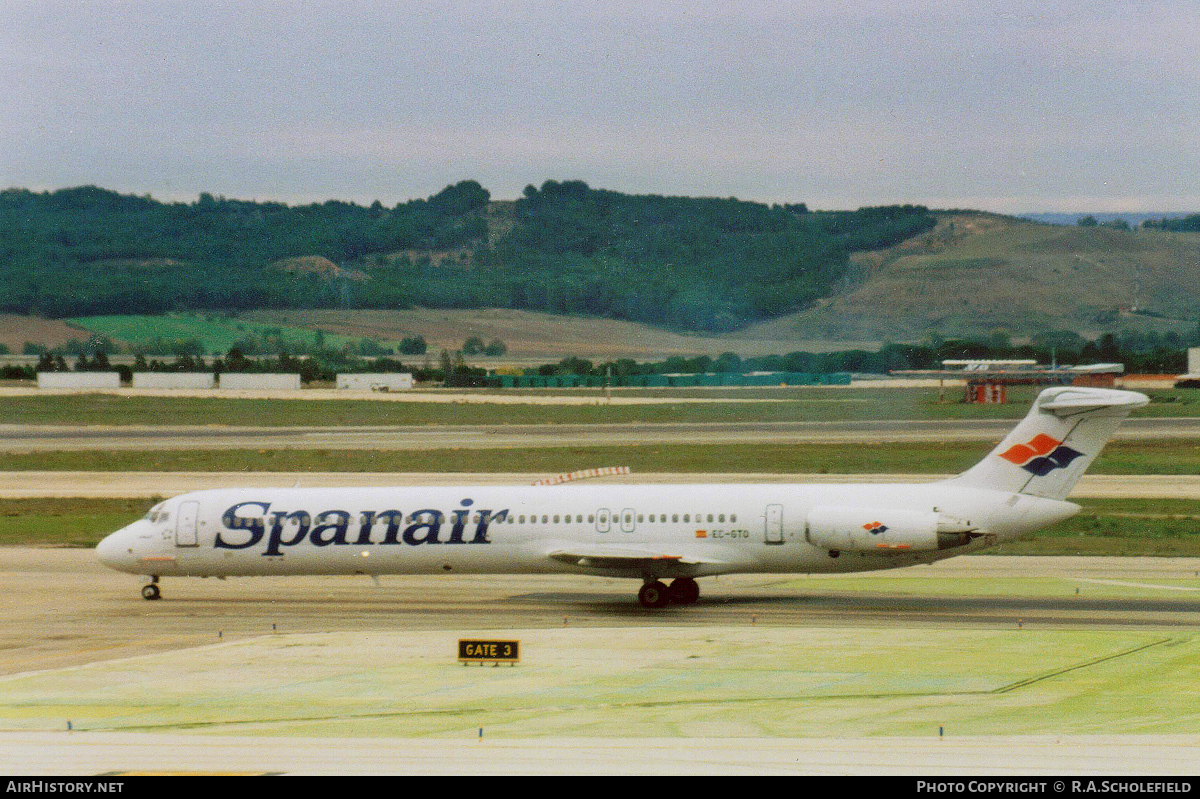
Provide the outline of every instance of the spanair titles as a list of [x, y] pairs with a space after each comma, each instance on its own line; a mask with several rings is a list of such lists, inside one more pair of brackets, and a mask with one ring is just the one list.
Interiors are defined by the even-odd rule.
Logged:
[[312, 513], [306, 510], [272, 509], [272, 502], [253, 500], [236, 503], [221, 513], [222, 529], [216, 533], [213, 545], [216, 549], [242, 550], [256, 548], [265, 541], [261, 554], [265, 556], [280, 556], [284, 549], [306, 543], [315, 547], [340, 546], [455, 544], [488, 544], [488, 526], [507, 519], [508, 510], [472, 510], [473, 499], [460, 500], [460, 507], [445, 513], [440, 510], [425, 508], [407, 513], [396, 509], [364, 510], [354, 514], [347, 510], [333, 509]]

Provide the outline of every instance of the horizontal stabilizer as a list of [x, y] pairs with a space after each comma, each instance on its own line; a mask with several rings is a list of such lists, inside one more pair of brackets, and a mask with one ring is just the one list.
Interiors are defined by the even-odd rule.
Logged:
[[1111, 409], [1114, 415], [1125, 416], [1131, 410], [1145, 406], [1149, 402], [1148, 397], [1140, 393], [1113, 389], [1081, 388], [1065, 388], [1059, 390], [1046, 400], [1038, 399], [1037, 408], [1044, 411], [1050, 411], [1060, 418], [1107, 409]]

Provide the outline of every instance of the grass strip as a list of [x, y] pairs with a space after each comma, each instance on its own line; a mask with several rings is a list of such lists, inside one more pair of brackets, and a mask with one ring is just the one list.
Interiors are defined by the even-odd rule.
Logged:
[[[995, 445], [989, 442], [894, 442], [873, 444], [761, 444], [671, 444], [503, 449], [365, 450], [316, 449], [100, 450], [9, 453], [0, 458], [0, 471], [197, 471], [376, 472], [380, 471], [469, 472], [511, 471], [557, 473], [598, 466], [625, 465], [635, 472], [732, 472], [836, 474], [879, 473], [956, 474], [982, 459]], [[1164, 439], [1129, 440], [1111, 442], [1088, 471], [1095, 474], [1146, 474], [1195, 475], [1200, 458], [1200, 441]]]
[[92, 547], [108, 534], [140, 518], [157, 500], [134, 499], [50, 498], [31, 499], [0, 499], [0, 545]]
[[[946, 391], [947, 402], [940, 402], [937, 389], [819, 389], [802, 387], [788, 390], [795, 401], [661, 404], [647, 405], [505, 405], [485, 403], [403, 402], [368, 400], [241, 399], [220, 397], [155, 397], [103, 394], [0, 396], [0, 419], [15, 424], [112, 425], [351, 426], [447, 424], [625, 423], [698, 422], [1016, 419], [1025, 415], [1035, 393], [1030, 387], [1013, 387], [1006, 405], [960, 404], [958, 389]], [[1200, 416], [1200, 392], [1184, 390], [1151, 391], [1153, 402], [1137, 415], [1172, 417]], [[736, 396], [751, 399], [760, 396], [749, 390]], [[672, 395], [669, 389], [657, 396], [689, 396], [686, 392]], [[777, 389], [761, 397], [778, 398]], [[599, 393], [582, 395], [599, 400]]]

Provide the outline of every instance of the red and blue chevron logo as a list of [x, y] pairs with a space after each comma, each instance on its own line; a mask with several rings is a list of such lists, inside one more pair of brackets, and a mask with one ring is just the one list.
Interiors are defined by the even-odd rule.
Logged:
[[888, 527], [878, 521], [874, 521], [863, 525], [863, 529], [874, 535], [877, 534], [881, 534], [887, 531]]
[[1083, 453], [1063, 445], [1062, 442], [1044, 433], [1040, 433], [1026, 443], [1014, 445], [998, 456], [1037, 476], [1044, 476], [1057, 469], [1066, 467], [1078, 457], [1082, 457]]

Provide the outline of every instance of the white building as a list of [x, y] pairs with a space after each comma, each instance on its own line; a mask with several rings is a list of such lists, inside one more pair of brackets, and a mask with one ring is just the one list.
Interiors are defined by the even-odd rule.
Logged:
[[219, 378], [218, 385], [219, 389], [244, 390], [301, 390], [301, 379], [299, 374], [277, 373], [222, 373]]
[[39, 389], [115, 389], [120, 388], [120, 374], [114, 371], [109, 372], [37, 372], [37, 382]]
[[212, 389], [216, 387], [216, 377], [211, 373], [155, 372], [137, 372], [133, 374], [132, 387], [136, 389], [140, 388], [155, 389]]

